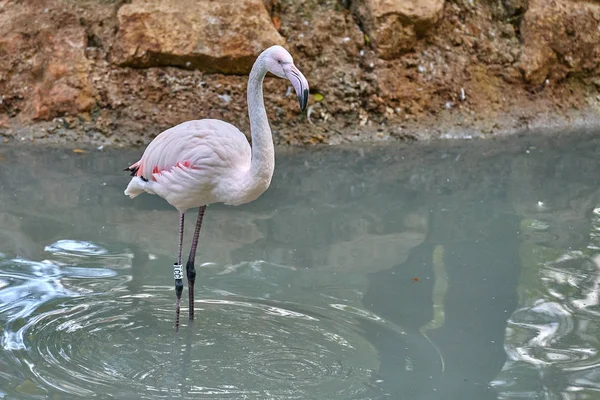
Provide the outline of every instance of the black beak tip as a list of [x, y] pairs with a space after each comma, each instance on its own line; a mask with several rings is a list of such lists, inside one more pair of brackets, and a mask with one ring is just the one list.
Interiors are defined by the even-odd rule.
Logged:
[[302, 96], [298, 96], [298, 98], [301, 110], [303, 112], [305, 111], [307, 106], [309, 97], [309, 93], [308, 89], [304, 89]]

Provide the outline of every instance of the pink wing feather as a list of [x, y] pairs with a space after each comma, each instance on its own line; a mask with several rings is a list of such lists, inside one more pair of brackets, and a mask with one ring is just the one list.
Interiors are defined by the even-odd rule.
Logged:
[[[185, 190], [191, 194], [196, 187], [203, 186], [208, 190], [238, 171], [244, 171], [249, 169], [251, 160], [251, 148], [245, 136], [234, 126], [219, 120], [205, 119], [185, 122], [167, 130], [158, 135], [148, 146], [139, 161], [126, 168], [134, 177], [125, 193], [133, 197], [145, 191], [165, 197], [176, 195], [166, 193]], [[154, 183], [159, 186], [143, 184], [136, 177], [142, 178], [143, 182]], [[182, 198], [185, 193], [180, 193]]]

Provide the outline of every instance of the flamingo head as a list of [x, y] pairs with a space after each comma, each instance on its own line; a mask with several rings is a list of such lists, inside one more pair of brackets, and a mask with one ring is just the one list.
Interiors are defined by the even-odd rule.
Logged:
[[264, 52], [264, 59], [268, 71], [281, 78], [287, 79], [290, 81], [294, 88], [298, 98], [301, 110], [304, 111], [307, 105], [309, 96], [309, 86], [305, 77], [294, 64], [293, 59], [289, 52], [285, 48], [276, 45], [269, 48]]

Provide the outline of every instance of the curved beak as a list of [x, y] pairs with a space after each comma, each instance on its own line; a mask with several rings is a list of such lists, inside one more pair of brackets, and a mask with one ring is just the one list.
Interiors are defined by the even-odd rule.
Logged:
[[301, 110], [301, 111], [305, 111], [308, 102], [309, 94], [309, 86], [307, 81], [303, 74], [292, 64], [284, 66], [284, 72], [286, 77], [292, 84], [294, 88], [298, 98]]

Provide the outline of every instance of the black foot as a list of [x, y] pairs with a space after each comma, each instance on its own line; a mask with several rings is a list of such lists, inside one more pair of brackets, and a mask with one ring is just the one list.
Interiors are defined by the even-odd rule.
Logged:
[[194, 261], [188, 260], [186, 265], [186, 269], [188, 284], [189, 306], [189, 319], [192, 320], [194, 319], [194, 288], [196, 273], [194, 265]]

